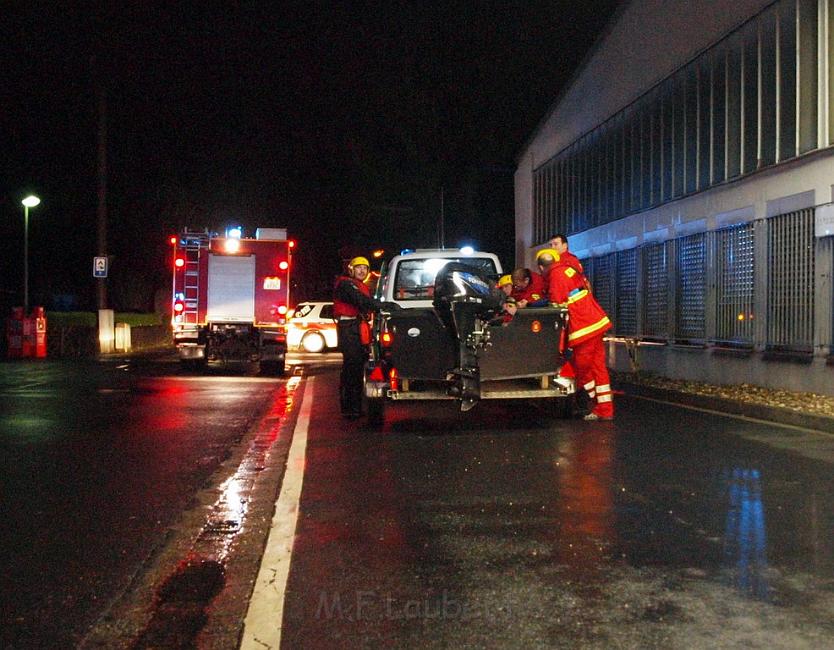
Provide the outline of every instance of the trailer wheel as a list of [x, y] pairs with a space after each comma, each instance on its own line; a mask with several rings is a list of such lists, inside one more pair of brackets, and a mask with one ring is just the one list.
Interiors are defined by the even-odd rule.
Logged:
[[180, 366], [183, 370], [187, 371], [196, 372], [202, 372], [206, 370], [207, 366], [207, 361], [203, 359], [185, 358], [187, 359], [180, 359]]
[[262, 361], [259, 363], [260, 369], [260, 374], [266, 376], [283, 376], [286, 371], [284, 357], [278, 360]]
[[559, 419], [567, 419], [572, 417], [573, 409], [573, 399], [570, 397], [555, 397], [547, 400], [548, 403], [546, 408], [550, 416]]
[[367, 405], [366, 403], [368, 421], [370, 425], [379, 426], [384, 423], [384, 418], [385, 402], [384, 398], [367, 398]]

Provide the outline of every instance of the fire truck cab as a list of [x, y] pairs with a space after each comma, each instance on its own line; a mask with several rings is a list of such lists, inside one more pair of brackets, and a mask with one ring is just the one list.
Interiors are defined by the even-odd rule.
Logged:
[[259, 362], [263, 374], [283, 374], [285, 370], [286, 343], [286, 316], [289, 305], [289, 288], [294, 242], [287, 239], [286, 228], [258, 228], [254, 238], [244, 238], [240, 228], [231, 228], [222, 236], [216, 233], [186, 229], [170, 239], [173, 250], [173, 276], [172, 321], [173, 337], [181, 362], [200, 369], [210, 361], [244, 361]]

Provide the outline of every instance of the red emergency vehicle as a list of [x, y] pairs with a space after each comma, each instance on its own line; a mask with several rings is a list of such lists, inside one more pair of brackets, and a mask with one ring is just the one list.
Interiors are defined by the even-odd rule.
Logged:
[[287, 239], [286, 228], [258, 228], [254, 238], [244, 238], [240, 228], [230, 228], [223, 236], [207, 231], [184, 230], [170, 239], [173, 250], [173, 281], [172, 318], [173, 338], [182, 362], [198, 367], [204, 367], [208, 361], [258, 361], [264, 373], [284, 374], [286, 350], [286, 318], [290, 297], [289, 287], [294, 242]]

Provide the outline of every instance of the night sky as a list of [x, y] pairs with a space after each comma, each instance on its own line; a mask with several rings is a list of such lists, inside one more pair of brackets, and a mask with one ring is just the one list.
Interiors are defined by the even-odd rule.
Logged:
[[108, 103], [108, 252], [114, 257], [108, 286], [110, 306], [125, 310], [152, 310], [154, 293], [170, 286], [167, 236], [186, 226], [217, 229], [236, 221], [252, 232], [258, 226], [286, 226], [299, 245], [295, 269], [299, 298], [321, 297], [339, 266], [339, 250], [436, 246], [442, 193], [447, 247], [467, 243], [497, 252], [506, 266], [513, 263], [513, 174], [517, 154], [610, 18], [616, 1], [410, 2], [393, 0], [375, 3], [216, 2], [172, 3], [118, 2], [5, 2], [0, 29], [2, 172], [0, 176], [0, 307], [22, 302], [23, 196], [34, 191], [44, 202], [30, 211], [30, 303], [53, 307], [95, 308], [92, 256], [96, 254], [96, 205], [97, 94], [103, 89]]

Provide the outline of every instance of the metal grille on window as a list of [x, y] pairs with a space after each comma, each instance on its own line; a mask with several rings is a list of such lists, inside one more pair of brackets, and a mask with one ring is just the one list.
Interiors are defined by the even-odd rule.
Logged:
[[752, 223], [716, 231], [716, 341], [740, 345], [752, 345], [753, 340], [754, 306], [754, 232]]
[[614, 315], [613, 292], [613, 284], [615, 257], [615, 252], [604, 256], [593, 258], [593, 278], [591, 282], [594, 295], [601, 307], [610, 315]]
[[774, 217], [767, 221], [768, 242], [767, 345], [771, 348], [813, 352], [814, 308], [814, 209], [807, 209]]
[[637, 297], [636, 293], [637, 283], [637, 249], [631, 249], [626, 251], [617, 252], [617, 263], [616, 294], [617, 298], [616, 313], [616, 334], [623, 335], [637, 335]]
[[706, 263], [706, 236], [702, 233], [681, 238], [676, 241], [677, 280], [675, 325], [676, 329], [675, 338], [681, 341], [705, 339], [705, 331]]
[[582, 266], [584, 274], [593, 287], [594, 269], [594, 258], [583, 258], [579, 260]]
[[665, 243], [648, 245], [641, 249], [643, 260], [643, 318], [642, 327], [644, 336], [655, 338], [666, 338], [668, 334], [668, 296], [669, 292], [668, 273], [668, 263]]

